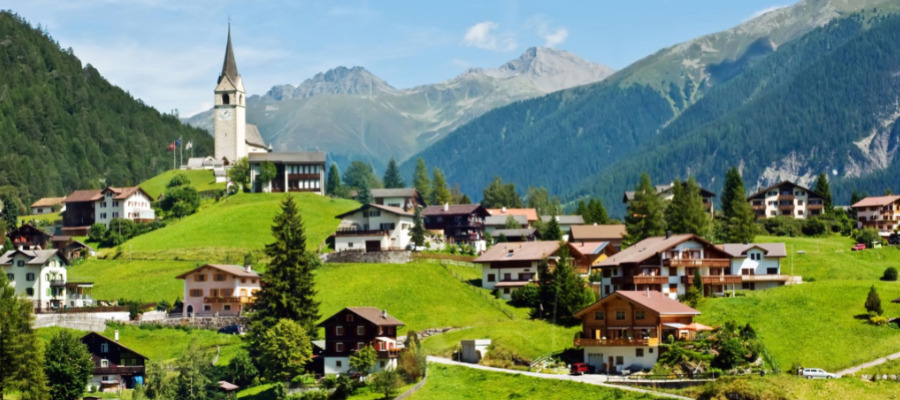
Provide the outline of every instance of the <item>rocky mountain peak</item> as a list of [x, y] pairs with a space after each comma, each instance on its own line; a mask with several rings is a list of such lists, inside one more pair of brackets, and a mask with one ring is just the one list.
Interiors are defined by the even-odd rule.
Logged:
[[542, 47], [531, 47], [524, 51], [520, 57], [510, 61], [495, 70], [491, 70], [496, 77], [503, 77], [524, 76], [536, 86], [548, 92], [602, 80], [615, 72], [612, 68], [585, 60], [577, 55], [566, 51]]
[[319, 73], [295, 87], [291, 85], [278, 85], [271, 88], [264, 98], [277, 101], [295, 99], [302, 99], [324, 94], [339, 95], [350, 95], [368, 97], [386, 94], [397, 94], [401, 92], [361, 66], [355, 66], [351, 68], [341, 66]]

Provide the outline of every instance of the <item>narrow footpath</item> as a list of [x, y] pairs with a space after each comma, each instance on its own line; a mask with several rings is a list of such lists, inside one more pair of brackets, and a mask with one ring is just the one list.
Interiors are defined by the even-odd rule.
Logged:
[[845, 375], [852, 374], [864, 369], [882, 364], [888, 361], [900, 358], [900, 352], [883, 357], [879, 358], [875, 360], [834, 373], [839, 377], [841, 377]]
[[440, 364], [460, 366], [470, 368], [502, 373], [524, 375], [537, 378], [563, 380], [583, 383], [610, 388], [641, 393], [648, 394], [662, 398], [666, 398], [688, 400], [692, 400], [691, 398], [639, 388], [609, 384], [605, 375], [593, 375], [587, 374], [578, 376], [574, 375], [559, 375], [520, 371], [491, 367], [475, 364], [463, 363], [440, 357], [428, 356], [426, 361]]

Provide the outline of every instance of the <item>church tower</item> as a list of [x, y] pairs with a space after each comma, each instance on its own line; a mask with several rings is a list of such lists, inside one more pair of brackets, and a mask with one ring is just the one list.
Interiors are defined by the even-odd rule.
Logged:
[[231, 41], [229, 25], [226, 51], [222, 71], [219, 77], [214, 93], [215, 158], [219, 160], [224, 160], [228, 164], [232, 164], [240, 158], [247, 156], [248, 152], [246, 140], [246, 119], [245, 96], [244, 88], [241, 77], [238, 73]]

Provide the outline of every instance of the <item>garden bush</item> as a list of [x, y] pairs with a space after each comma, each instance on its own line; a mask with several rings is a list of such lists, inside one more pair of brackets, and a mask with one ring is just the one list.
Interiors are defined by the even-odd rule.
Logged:
[[896, 268], [892, 267], [888, 267], [884, 272], [882, 279], [882, 280], [887, 281], [897, 281], [898, 279], [898, 272]]

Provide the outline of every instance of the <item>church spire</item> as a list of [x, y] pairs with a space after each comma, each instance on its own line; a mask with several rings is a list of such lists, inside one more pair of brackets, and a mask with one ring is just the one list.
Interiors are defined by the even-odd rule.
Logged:
[[218, 82], [222, 81], [223, 77], [228, 77], [231, 81], [233, 83], [237, 82], [237, 78], [239, 75], [237, 69], [231, 41], [230, 30], [230, 23], [229, 21], [228, 31], [228, 35], [226, 51], [225, 58], [223, 64], [222, 72], [219, 78]]

